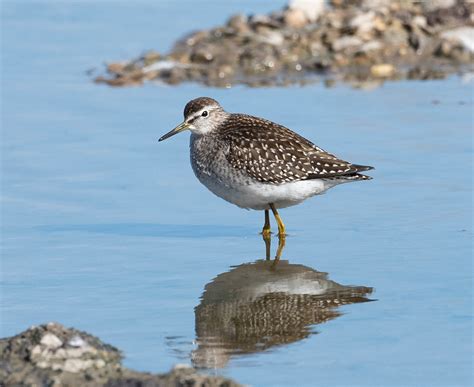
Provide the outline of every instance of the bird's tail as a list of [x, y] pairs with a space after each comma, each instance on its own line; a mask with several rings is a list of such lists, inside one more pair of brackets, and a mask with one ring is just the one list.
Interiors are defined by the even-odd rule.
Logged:
[[365, 171], [372, 170], [375, 168], [371, 166], [360, 165], [352, 164], [353, 167], [356, 168], [357, 172], [361, 172]]

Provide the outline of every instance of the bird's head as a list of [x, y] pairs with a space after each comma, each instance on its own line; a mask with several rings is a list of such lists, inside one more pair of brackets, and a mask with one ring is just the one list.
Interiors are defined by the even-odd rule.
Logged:
[[162, 141], [176, 134], [185, 130], [189, 130], [195, 134], [202, 135], [209, 134], [225, 120], [228, 114], [223, 109], [217, 101], [208, 97], [199, 97], [188, 102], [185, 107], [184, 112], [184, 121], [175, 128], [161, 137], [158, 141]]

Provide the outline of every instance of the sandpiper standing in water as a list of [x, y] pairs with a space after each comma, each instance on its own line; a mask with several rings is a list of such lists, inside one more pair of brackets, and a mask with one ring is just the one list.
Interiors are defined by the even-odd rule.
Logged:
[[[191, 130], [190, 147], [190, 155], [192, 168], [199, 181], [216, 195], [242, 208], [265, 211], [265, 221], [262, 234], [268, 241], [271, 232], [269, 210], [272, 211], [278, 225], [280, 241], [284, 243], [285, 227], [277, 210], [298, 204], [315, 195], [321, 194], [339, 184], [372, 178], [360, 173], [374, 167], [355, 164], [342, 160], [318, 147], [310, 141], [287, 128], [271, 121], [249, 115], [226, 112], [216, 100], [206, 97], [201, 97], [192, 100], [186, 104], [184, 111], [184, 122], [160, 138], [159, 142], [185, 130]], [[280, 242], [278, 258], [282, 248]]]

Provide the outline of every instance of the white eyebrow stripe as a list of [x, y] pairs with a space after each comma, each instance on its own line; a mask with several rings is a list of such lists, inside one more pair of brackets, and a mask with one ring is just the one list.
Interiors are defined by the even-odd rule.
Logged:
[[192, 115], [187, 121], [188, 122], [190, 122], [194, 120], [200, 116], [201, 116], [202, 112], [207, 111], [205, 110], [209, 111], [207, 112], [218, 109], [217, 108], [217, 107], [212, 106], [208, 106], [201, 109]]

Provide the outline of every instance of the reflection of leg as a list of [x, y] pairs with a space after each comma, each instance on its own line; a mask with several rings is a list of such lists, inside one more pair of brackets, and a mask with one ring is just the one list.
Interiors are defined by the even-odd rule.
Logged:
[[266, 260], [270, 260], [271, 248], [271, 237], [270, 233], [267, 234], [263, 233], [262, 232], [262, 236], [265, 243], [266, 251]]
[[266, 209], [265, 212], [265, 222], [263, 227], [262, 234], [264, 237], [264, 238], [268, 236], [269, 237], [270, 237], [271, 231], [270, 218], [268, 209]]
[[285, 236], [285, 227], [283, 222], [276, 208], [273, 203], [270, 203], [269, 205], [277, 222], [278, 226], [279, 233], [279, 237]]
[[281, 236], [279, 236], [279, 242], [276, 254], [273, 265], [275, 267], [279, 261], [282, 253], [285, 246], [286, 239], [284, 234]]

